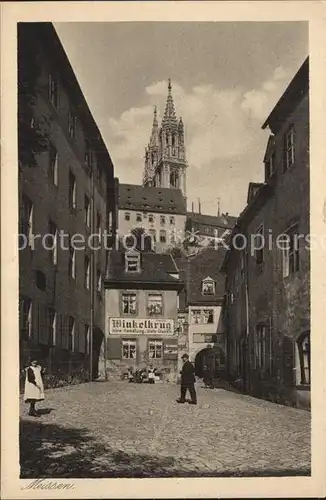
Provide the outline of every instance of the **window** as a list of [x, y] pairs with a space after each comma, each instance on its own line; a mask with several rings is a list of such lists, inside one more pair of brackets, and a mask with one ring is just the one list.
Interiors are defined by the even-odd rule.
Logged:
[[68, 331], [68, 350], [70, 351], [74, 351], [75, 349], [75, 320], [73, 317], [69, 316]]
[[148, 216], [148, 220], [150, 223], [154, 223], [154, 218], [153, 214], [149, 214]]
[[42, 271], [38, 270], [37, 269], [35, 273], [36, 279], [36, 285], [39, 290], [44, 291], [46, 290], [46, 276]]
[[85, 144], [85, 162], [86, 166], [90, 169], [92, 168], [92, 151], [90, 147], [89, 143], [86, 139]]
[[73, 173], [70, 170], [69, 175], [69, 208], [72, 209], [76, 209], [76, 179]]
[[58, 186], [58, 154], [56, 149], [54, 145], [50, 143], [49, 153], [50, 173], [50, 178], [52, 182], [55, 186]]
[[160, 223], [161, 225], [165, 225], [165, 216], [160, 216]]
[[136, 222], [142, 222], [142, 214], [138, 213], [136, 215]]
[[150, 237], [152, 238], [152, 242], [155, 243], [156, 241], [156, 230], [154, 229], [150, 229], [149, 232]]
[[202, 294], [206, 296], [215, 294], [215, 281], [210, 278], [206, 278], [202, 283]]
[[256, 326], [254, 342], [254, 351], [255, 367], [264, 369], [266, 365], [266, 330], [265, 325], [261, 324]]
[[266, 179], [270, 178], [275, 172], [276, 168], [275, 162], [276, 158], [275, 152], [274, 152], [267, 161], [265, 165], [266, 177]]
[[140, 255], [137, 253], [130, 252], [125, 254], [125, 259], [126, 269], [125, 267], [126, 272], [139, 272], [140, 270]]
[[283, 170], [284, 172], [288, 169], [294, 164], [295, 158], [295, 146], [294, 129], [292, 126], [285, 135], [284, 142], [284, 161]]
[[162, 341], [157, 340], [153, 340], [148, 342], [148, 350], [149, 358], [152, 359], [162, 359], [162, 348], [163, 346]]
[[122, 359], [135, 359], [136, 357], [136, 341], [134, 340], [122, 340]]
[[170, 244], [175, 245], [176, 241], [176, 237], [175, 232], [173, 229], [170, 233]]
[[69, 271], [69, 276], [75, 279], [76, 275], [76, 252], [74, 248], [72, 246], [70, 241], [69, 250], [69, 265], [68, 263]]
[[49, 99], [53, 106], [58, 109], [59, 105], [59, 84], [58, 79], [56, 75], [49, 73], [48, 83]]
[[90, 225], [91, 213], [90, 204], [90, 200], [88, 196], [86, 195], [85, 194], [84, 201], [84, 220], [85, 224], [89, 229]]
[[124, 217], [126, 221], [130, 221], [130, 213], [126, 212], [124, 216]]
[[75, 115], [70, 111], [68, 115], [68, 133], [71, 138], [74, 139], [76, 134], [76, 128], [77, 120]]
[[170, 223], [171, 225], [175, 225], [175, 218], [176, 217], [172, 216], [170, 218]]
[[147, 310], [149, 315], [162, 315], [163, 313], [163, 298], [162, 294], [150, 294], [148, 295], [148, 299]]
[[191, 324], [200, 324], [201, 322], [201, 310], [199, 309], [197, 310], [193, 309], [195, 310], [191, 310]]
[[51, 239], [50, 241], [50, 238], [47, 242], [48, 248], [50, 252], [52, 264], [55, 265], [53, 266], [57, 265], [57, 255], [58, 237], [58, 233], [56, 225], [51, 221], [49, 223], [49, 235]]
[[24, 194], [22, 199], [21, 222], [21, 234], [25, 235], [27, 238], [29, 245], [33, 248], [32, 242], [33, 240], [33, 204]]
[[166, 243], [166, 231], [164, 230], [160, 230], [160, 242], [162, 243]]
[[97, 271], [97, 292], [99, 295], [102, 291], [102, 275], [100, 270], [98, 268]]
[[[262, 224], [257, 230], [256, 233], [254, 240], [255, 238], [255, 254], [256, 264], [257, 266], [261, 266], [263, 264], [264, 260], [264, 228]], [[256, 241], [257, 238], [257, 243]]]
[[212, 309], [202, 309], [204, 310], [198, 309], [194, 309], [192, 310], [191, 311], [191, 323], [194, 324], [210, 324], [214, 323], [214, 310]]
[[283, 256], [283, 277], [287, 277], [291, 274], [295, 273], [300, 269], [299, 262], [299, 247], [298, 228], [298, 224], [293, 224], [285, 233], [286, 237], [286, 241], [284, 241], [283, 250], [282, 248]]
[[49, 335], [49, 341], [48, 341], [50, 346], [55, 346], [56, 344], [56, 339], [57, 319], [57, 315], [56, 311], [52, 308], [48, 308], [48, 315]]
[[90, 287], [90, 260], [88, 256], [85, 256], [84, 259], [84, 285], [86, 289], [89, 289]]
[[32, 337], [32, 303], [31, 299], [25, 297], [20, 299], [20, 333], [21, 337], [27, 340], [28, 339]]
[[122, 296], [122, 311], [124, 314], [135, 315], [136, 313], [136, 293], [123, 293]]
[[300, 385], [310, 385], [310, 337], [309, 333], [301, 337], [298, 342], [299, 359], [300, 367]]

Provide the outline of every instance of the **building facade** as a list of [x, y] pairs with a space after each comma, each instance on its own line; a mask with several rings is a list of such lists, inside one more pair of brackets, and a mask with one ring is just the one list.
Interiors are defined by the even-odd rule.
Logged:
[[155, 251], [159, 253], [166, 252], [169, 248], [182, 245], [185, 237], [186, 213], [186, 203], [181, 190], [156, 187], [145, 187], [136, 185], [120, 184], [118, 190], [118, 230], [117, 235], [120, 239], [129, 234], [133, 229], [142, 228], [152, 241], [152, 246]]
[[308, 58], [304, 63], [262, 127], [271, 130], [264, 159], [266, 181], [262, 184], [249, 184], [248, 203], [238, 220], [232, 235], [232, 241], [238, 238], [236, 247], [240, 248], [245, 237], [248, 244], [241, 250], [232, 247], [227, 253], [223, 266], [226, 276], [226, 294], [224, 310], [228, 334], [228, 367], [231, 377], [240, 380], [244, 389], [254, 395], [297, 406], [308, 407], [310, 398], [310, 272], [309, 215], [309, 63]]
[[[19, 57], [19, 156], [20, 160], [19, 171], [20, 247], [19, 258], [20, 361], [22, 368], [30, 356], [37, 356], [46, 365], [48, 374], [60, 373], [64, 376], [73, 376], [82, 371], [96, 376], [99, 350], [104, 337], [105, 305], [103, 284], [106, 270], [106, 248], [105, 239], [112, 237], [115, 231], [115, 205], [113, 164], [52, 23], [20, 23], [18, 29]], [[41, 129], [43, 125], [43, 148], [36, 151], [34, 166], [28, 160], [34, 144], [23, 140], [30, 134]], [[32, 98], [24, 93], [26, 88], [30, 89]], [[80, 235], [78, 242], [74, 235]], [[33, 76], [29, 68], [34, 68]]]
[[114, 249], [110, 252], [108, 274], [105, 280], [105, 298], [107, 315], [106, 322], [106, 357], [104, 370], [107, 374], [122, 375], [131, 367], [135, 370], [153, 365], [164, 379], [175, 379], [178, 365], [178, 347], [177, 324], [178, 296], [183, 287], [176, 264], [171, 256], [152, 252], [139, 252], [134, 250]]

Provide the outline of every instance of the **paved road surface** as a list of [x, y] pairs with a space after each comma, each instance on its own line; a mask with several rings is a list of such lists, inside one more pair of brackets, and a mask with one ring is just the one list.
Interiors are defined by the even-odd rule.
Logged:
[[141, 385], [118, 381], [114, 382], [99, 382], [46, 391], [46, 399], [38, 407], [44, 413], [38, 418], [28, 417], [26, 404], [22, 403], [21, 416], [21, 478], [56, 477], [157, 477], [180, 476], [215, 476], [310, 475], [310, 414], [305, 411], [282, 406], [220, 389], [204, 389], [197, 384], [198, 406], [176, 404], [175, 400], [179, 392], [179, 386], [171, 384]]

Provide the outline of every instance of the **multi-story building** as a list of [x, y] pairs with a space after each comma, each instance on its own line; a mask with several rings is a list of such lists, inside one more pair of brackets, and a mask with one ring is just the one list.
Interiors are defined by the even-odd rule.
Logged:
[[185, 237], [186, 211], [186, 203], [181, 190], [156, 187], [145, 187], [137, 185], [119, 184], [119, 190], [118, 205], [119, 209], [118, 222], [118, 231], [117, 235], [120, 239], [127, 235], [135, 228], [143, 228], [146, 234], [150, 236], [152, 243], [152, 247], [158, 252], [163, 252], [168, 250], [169, 248], [182, 245]]
[[193, 212], [187, 212], [186, 233], [188, 236], [193, 235], [193, 238], [197, 240], [199, 247], [204, 247], [213, 244], [220, 238], [221, 238], [228, 242], [228, 237], [234, 226], [237, 218], [226, 213], [218, 214], [215, 216], [192, 211]]
[[233, 245], [227, 253], [223, 266], [227, 278], [226, 289], [225, 316], [228, 327], [228, 368], [232, 377], [240, 379], [245, 390], [255, 395], [298, 406], [308, 406], [310, 398], [310, 291], [309, 212], [309, 63], [307, 59], [297, 73], [263, 125], [264, 130], [268, 126], [271, 132], [264, 159], [265, 171], [265, 182], [261, 184], [251, 183], [248, 192], [248, 204], [238, 219], [232, 234]]
[[120, 249], [112, 249], [109, 256], [108, 274], [105, 280], [105, 292], [106, 310], [108, 314], [106, 325], [106, 365], [104, 369], [106, 373], [123, 374], [130, 367], [135, 369], [152, 365], [164, 376], [175, 378], [178, 365], [178, 340], [176, 324], [177, 320], [178, 296], [184, 285], [179, 277], [179, 272], [171, 255], [152, 252], [140, 252], [133, 250], [125, 250], [122, 245]]
[[[115, 231], [115, 207], [113, 165], [109, 154], [52, 23], [20, 23], [18, 29], [19, 52], [18, 56], [19, 84], [20, 164], [19, 191], [21, 248], [19, 261], [20, 279], [20, 360], [23, 365], [30, 355], [38, 356], [47, 367], [47, 373], [65, 372], [71, 375], [82, 368], [96, 376], [99, 351], [104, 337], [105, 303], [103, 283], [106, 269], [106, 237]], [[43, 148], [39, 148], [33, 157], [33, 144], [23, 139], [31, 132], [39, 131], [42, 136]], [[35, 164], [29, 163], [28, 157], [35, 158]]]
[[196, 375], [202, 378], [205, 365], [209, 367], [216, 377], [225, 376], [226, 362], [226, 335], [221, 312], [223, 303], [225, 279], [220, 270], [226, 250], [222, 246], [218, 248], [205, 248], [200, 251], [175, 260], [180, 271], [180, 276], [185, 282], [185, 289], [180, 295], [179, 319], [182, 326], [179, 337], [183, 338], [186, 334], [185, 350], [189, 353], [190, 359], [195, 365]]

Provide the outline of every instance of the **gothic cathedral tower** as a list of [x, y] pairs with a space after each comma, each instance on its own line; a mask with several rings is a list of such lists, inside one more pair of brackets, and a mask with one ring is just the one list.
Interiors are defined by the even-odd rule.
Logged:
[[181, 118], [177, 120], [171, 91], [172, 87], [169, 78], [167, 100], [164, 114], [160, 129], [158, 126], [156, 106], [154, 110], [154, 116], [151, 136], [150, 141], [145, 150], [145, 165], [143, 181], [143, 186], [153, 186], [176, 189], [180, 189], [186, 199], [186, 174], [187, 164], [185, 151], [184, 130], [184, 126]]

